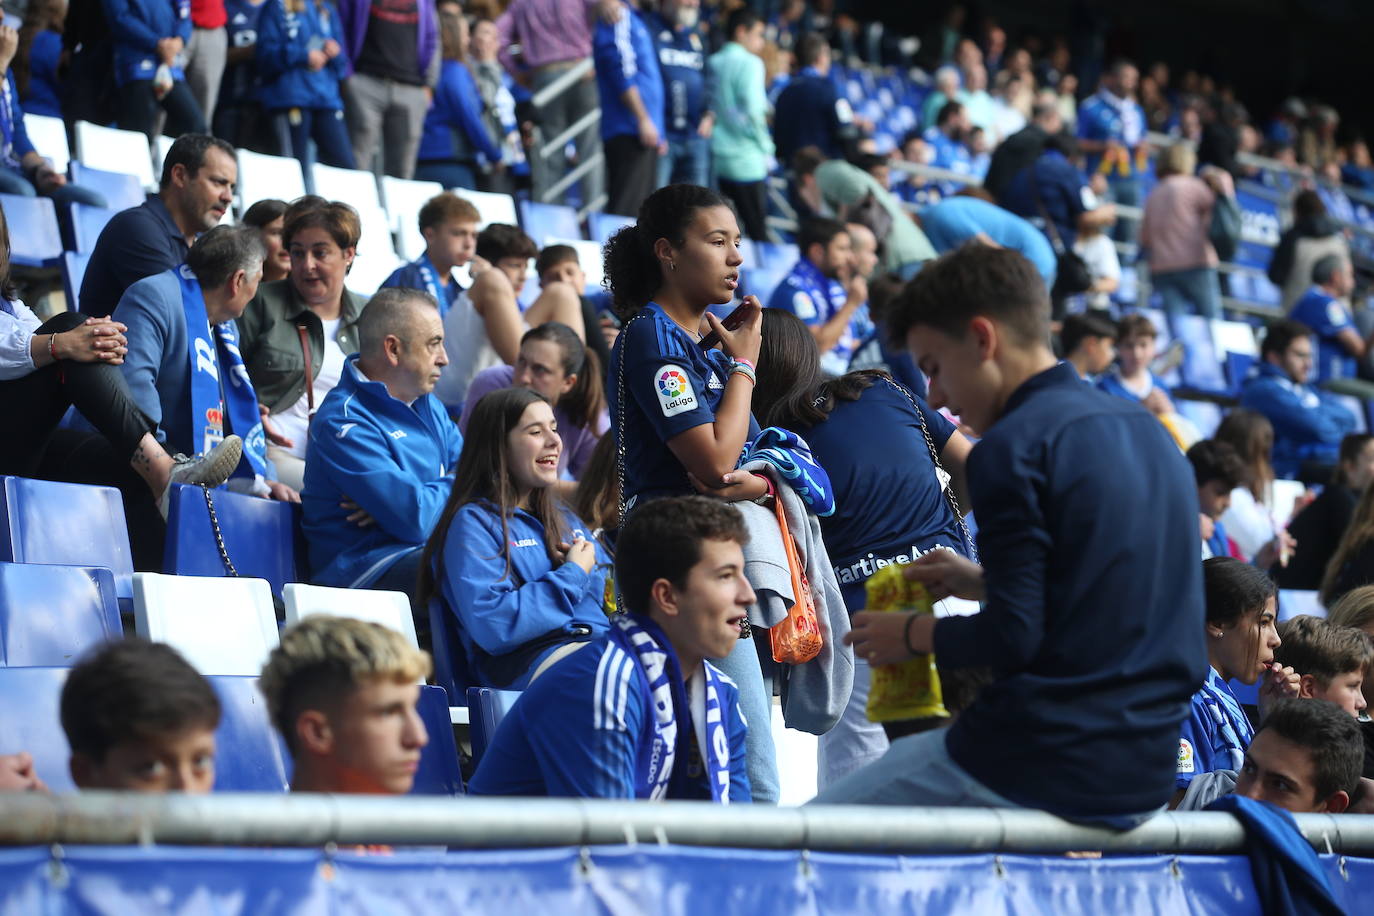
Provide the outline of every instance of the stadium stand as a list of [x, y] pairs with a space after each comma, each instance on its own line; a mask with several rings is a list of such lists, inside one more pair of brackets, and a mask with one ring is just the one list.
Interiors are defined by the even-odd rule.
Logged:
[[109, 569], [32, 563], [0, 563], [0, 665], [7, 667], [59, 667], [69, 665], [87, 649], [105, 640], [123, 637], [113, 576]]
[[473, 765], [479, 762], [502, 720], [521, 694], [519, 691], [501, 690], [483, 687], [476, 687], [467, 689], [467, 701], [471, 716], [470, 735]]
[[264, 579], [175, 576], [139, 572], [133, 576], [135, 633], [147, 639], [172, 645], [202, 675], [257, 675], [279, 638], [270, 586]]
[[408, 597], [400, 592], [358, 589], [344, 589], [298, 583], [285, 585], [283, 593], [286, 625], [291, 625], [307, 615], [325, 613], [368, 620], [401, 632], [413, 646], [419, 647]]
[[212, 495], [215, 517], [213, 523], [204, 488], [174, 484], [170, 499], [163, 572], [172, 575], [209, 577], [235, 575], [267, 580], [274, 595], [282, 595], [287, 584], [299, 581], [305, 555], [300, 530], [300, 507], [218, 489]]

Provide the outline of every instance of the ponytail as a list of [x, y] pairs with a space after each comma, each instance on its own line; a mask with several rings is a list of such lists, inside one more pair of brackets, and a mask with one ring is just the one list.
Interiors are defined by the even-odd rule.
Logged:
[[522, 337], [521, 342], [538, 341], [553, 343], [559, 348], [564, 376], [575, 375], [576, 380], [572, 388], [558, 399], [556, 406], [576, 427], [593, 428], [597, 418], [605, 408], [604, 390], [600, 360], [583, 342], [571, 328], [559, 322], [547, 322], [530, 330]]
[[683, 244], [687, 228], [700, 210], [719, 206], [730, 207], [729, 202], [715, 191], [699, 186], [687, 184], [672, 184], [659, 189], [645, 199], [639, 210], [637, 223], [619, 230], [605, 243], [603, 259], [604, 284], [611, 294], [614, 309], [623, 320], [627, 320], [652, 300], [662, 286], [663, 271], [653, 249], [658, 239], [666, 239], [675, 247]]

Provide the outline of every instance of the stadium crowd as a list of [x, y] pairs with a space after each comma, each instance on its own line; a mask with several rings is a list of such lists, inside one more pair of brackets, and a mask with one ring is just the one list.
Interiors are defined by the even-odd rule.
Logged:
[[[856, 63], [913, 65], [830, 4], [493, 0], [109, 0], [71, 5], [33, 0], [19, 29], [0, 27], [4, 192], [101, 205], [98, 193], [68, 182], [26, 138], [24, 110], [174, 136], [155, 192], [105, 225], [71, 310], [42, 321], [19, 298], [0, 220], [0, 388], [13, 406], [0, 473], [119, 487], [138, 569], [161, 570], [170, 487], [194, 483], [299, 504], [313, 583], [406, 593], [422, 649], [377, 624], [317, 615], [284, 630], [259, 682], [302, 792], [407, 792], [428, 737], [414, 707], [433, 650], [466, 685], [523, 691], [468, 780], [471, 793], [776, 802], [783, 768], [769, 730], [776, 694], [788, 724], [821, 735], [818, 802], [1035, 807], [1083, 822], [1129, 827], [1167, 806], [1200, 809], [1231, 793], [1298, 811], [1374, 810], [1374, 680], [1374, 437], [1367, 433], [1374, 329], [1360, 308], [1342, 182], [1374, 189], [1365, 143], [1339, 144], [1333, 110], [1292, 100], [1261, 131], [1226, 86], [1125, 61], [1070, 61], [1066, 42], [944, 24], [924, 47], [904, 118], [851, 103], [838, 72]], [[171, 647], [131, 638], [95, 648], [71, 669], [60, 712], [78, 787], [200, 792], [213, 788], [219, 703], [207, 682]], [[1259, 179], [1293, 195], [1294, 219], [1269, 264], [1285, 313], [1269, 323], [1233, 410], [1206, 431], [1179, 407], [1152, 312], [1121, 305], [1122, 254], [1140, 253], [1166, 320], [1223, 317], [1222, 265], [1241, 240], [1235, 182]], [[249, 201], [231, 226], [240, 148], [444, 184], [413, 216], [426, 247], [373, 291], [348, 286], [363, 230], [355, 207], [320, 197]], [[633, 218], [604, 244], [605, 290], [588, 290], [578, 250], [484, 218], [465, 190], [545, 196], [562, 186], [567, 200]], [[935, 654], [944, 706], [878, 723], [869, 715], [893, 668]], [[930, 593], [932, 612], [869, 610], [870, 581], [895, 565]], [[42, 788], [25, 749], [0, 745], [0, 788]], [[1327, 617], [1280, 615], [1279, 588], [1319, 591]], [[1310, 485], [1289, 516], [1276, 515], [1276, 481]], [[805, 653], [784, 638], [800, 615], [822, 640]], [[771, 244], [789, 263], [745, 263], [745, 242]], [[794, 232], [769, 192], [784, 178]], [[1247, 152], [1295, 167], [1260, 173]], [[555, 82], [568, 90], [546, 105], [530, 101]], [[590, 57], [595, 78], [563, 78]]]

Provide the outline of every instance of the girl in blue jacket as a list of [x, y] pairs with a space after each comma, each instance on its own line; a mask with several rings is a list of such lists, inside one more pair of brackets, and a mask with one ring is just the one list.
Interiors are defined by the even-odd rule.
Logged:
[[438, 84], [423, 126], [423, 132], [417, 158], [416, 179], [440, 181], [446, 188], [477, 188], [477, 172], [502, 169], [502, 152], [483, 119], [483, 105], [480, 93], [466, 62], [470, 41], [467, 20], [446, 5], [439, 13], [439, 27], [443, 60]]
[[206, 133], [204, 115], [184, 79], [185, 49], [192, 32], [189, 0], [101, 0], [113, 43], [115, 81], [120, 97], [118, 124], [121, 129], [141, 131], [151, 139], [158, 107], [162, 107], [167, 115], [166, 133], [173, 136], [189, 133]]
[[308, 140], [315, 140], [318, 161], [328, 165], [351, 169], [356, 165], [345, 121], [339, 81], [347, 75], [349, 66], [337, 13], [328, 0], [269, 0], [260, 14], [257, 31], [256, 62], [261, 85], [259, 96], [263, 109], [274, 124], [282, 149], [306, 165]]
[[421, 594], [442, 605], [442, 631], [433, 635], [465, 653], [472, 684], [521, 690], [549, 665], [609, 630], [604, 605], [609, 558], [582, 523], [555, 495], [561, 444], [552, 408], [540, 394], [521, 387], [495, 391], [478, 402], [473, 412], [451, 495], [425, 550], [421, 568]]

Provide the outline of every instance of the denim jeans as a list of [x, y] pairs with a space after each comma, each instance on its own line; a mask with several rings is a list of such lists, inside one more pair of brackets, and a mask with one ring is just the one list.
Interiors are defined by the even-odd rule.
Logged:
[[1164, 310], [1172, 317], [1193, 311], [1209, 319], [1221, 318], [1221, 297], [1217, 271], [1209, 266], [1189, 269], [1152, 274], [1151, 281], [1153, 287], [1162, 297]]
[[[747, 770], [750, 781], [753, 803], [777, 804], [780, 792], [775, 746], [772, 735], [772, 686], [763, 676], [757, 648], [754, 639], [739, 639], [729, 656], [711, 663], [734, 681], [739, 690], [739, 705], [748, 724], [747, 737]], [[759, 630], [757, 638], [767, 639], [766, 631]]]
[[[104, 195], [91, 189], [68, 183], [42, 194], [52, 199], [59, 205], [71, 202], [100, 207], [108, 207], [108, 202]], [[7, 168], [0, 168], [0, 193], [31, 197], [38, 196], [39, 192], [31, 182], [18, 171]]]
[[[1138, 175], [1108, 178], [1108, 197], [1112, 202], [1123, 205], [1137, 207], [1141, 205], [1141, 181]], [[1140, 219], [1118, 219], [1113, 230], [1113, 237], [1115, 241], [1130, 243], [1135, 243], [1138, 235]]]
[[675, 183], [682, 183], [704, 186], [710, 186], [710, 166], [711, 140], [694, 134], [678, 139], [668, 138], [668, 153], [659, 159], [657, 185], [661, 187]]
[[426, 181], [437, 181], [447, 189], [476, 189], [476, 176], [473, 168], [469, 165], [449, 160], [422, 160], [416, 164], [415, 179]]
[[343, 109], [313, 108], [297, 108], [272, 112], [272, 117], [282, 150], [302, 163], [303, 168], [310, 165], [309, 144], [313, 139], [315, 148], [314, 160], [326, 165], [348, 169], [355, 169], [355, 159]]
[[824, 804], [861, 804], [1017, 808], [1022, 807], [990, 789], [971, 776], [952, 760], [946, 748], [946, 729], [942, 728], [909, 736], [892, 743], [888, 752], [875, 762], [848, 775], [820, 793], [811, 803]]

